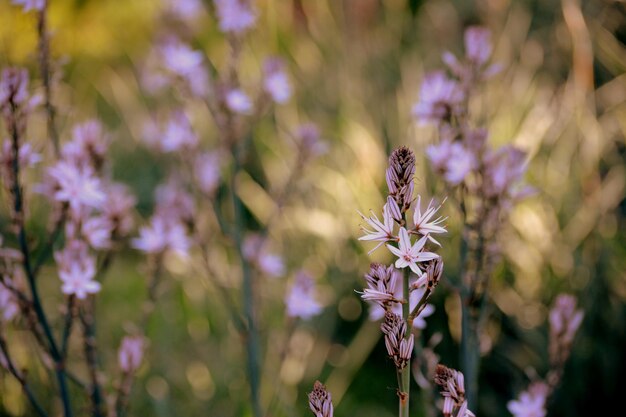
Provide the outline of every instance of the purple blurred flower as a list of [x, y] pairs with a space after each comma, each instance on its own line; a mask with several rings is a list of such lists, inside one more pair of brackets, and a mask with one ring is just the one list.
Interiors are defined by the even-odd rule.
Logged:
[[68, 204], [74, 215], [79, 215], [85, 207], [98, 208], [106, 201], [106, 197], [102, 190], [101, 182], [94, 174], [92, 169], [88, 167], [80, 168], [73, 164], [61, 160], [47, 170], [48, 179], [52, 181], [53, 196], [54, 200]]
[[315, 298], [315, 288], [313, 279], [310, 274], [304, 271], [300, 271], [296, 273], [294, 282], [286, 296], [285, 302], [287, 311], [286, 312], [289, 317], [299, 317], [305, 320], [309, 319], [314, 316], [319, 314], [322, 310], [322, 306]]
[[201, 0], [164, 0], [167, 12], [173, 16], [181, 20], [190, 20], [198, 16], [204, 9], [203, 5]]
[[219, 22], [219, 27], [222, 32], [229, 33], [242, 33], [251, 28], [256, 23], [256, 14], [254, 13], [248, 0], [214, 0], [214, 2]]
[[19, 306], [16, 298], [13, 292], [9, 289], [5, 283], [11, 285], [11, 282], [8, 277], [4, 277], [3, 279], [6, 283], [0, 282], [0, 321], [8, 322], [16, 316], [19, 311]]
[[188, 251], [191, 244], [183, 226], [177, 222], [167, 221], [159, 216], [153, 216], [149, 225], [141, 228], [139, 232], [139, 237], [132, 240], [132, 246], [137, 249], [150, 254], [161, 254], [170, 251], [184, 257], [188, 256]]
[[264, 73], [263, 88], [271, 97], [276, 103], [282, 104], [288, 101], [292, 93], [290, 84], [287, 75], [284, 70], [284, 63], [279, 58], [268, 58], [264, 65]]
[[62, 293], [69, 295], [74, 295], [79, 299], [85, 299], [88, 294], [94, 294], [100, 291], [101, 287], [100, 283], [94, 280], [96, 272], [96, 263], [94, 258], [89, 255], [87, 246], [84, 242], [77, 240], [70, 240], [62, 251], [55, 252], [54, 257], [59, 269], [59, 276], [62, 282]]
[[225, 102], [228, 109], [235, 113], [244, 114], [250, 114], [253, 109], [253, 105], [251, 100], [246, 93], [239, 89], [232, 89], [225, 94]]
[[447, 182], [451, 185], [455, 186], [464, 181], [466, 177], [472, 170], [476, 168], [477, 162], [475, 155], [460, 143], [444, 140], [436, 145], [432, 145], [427, 148], [426, 153], [432, 164], [434, 169], [442, 174]]
[[20, 6], [23, 8], [23, 12], [28, 12], [31, 10], [39, 11], [43, 10], [44, 7], [46, 3], [46, 0], [12, 0], [12, 4]]
[[136, 371], [140, 366], [143, 358], [143, 354], [145, 346], [145, 341], [143, 337], [139, 336], [125, 336], [122, 341], [118, 353], [118, 364], [121, 370], [125, 373], [130, 373]]
[[485, 64], [491, 55], [492, 51], [491, 34], [489, 30], [485, 28], [476, 26], [473, 26], [466, 29], [464, 36], [465, 50], [467, 59], [478, 66], [481, 66]]
[[527, 391], [522, 392], [517, 400], [508, 401], [507, 407], [509, 411], [515, 417], [544, 417], [546, 414], [545, 403], [546, 403], [548, 387], [543, 382], [539, 382], [531, 385]]
[[457, 82], [447, 77], [443, 71], [436, 71], [425, 76], [420, 89], [420, 97], [418, 102], [413, 106], [412, 113], [419, 123], [424, 124], [432, 123], [437, 124], [442, 121], [447, 120], [457, 112], [457, 108], [464, 98], [464, 93]]
[[213, 194], [220, 182], [220, 162], [222, 158], [221, 154], [218, 152], [202, 153], [196, 157], [194, 165], [195, 176], [199, 186], [200, 190], [209, 195]]

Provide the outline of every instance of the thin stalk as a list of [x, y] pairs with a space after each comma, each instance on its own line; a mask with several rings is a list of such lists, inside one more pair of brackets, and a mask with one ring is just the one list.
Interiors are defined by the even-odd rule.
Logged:
[[98, 375], [98, 359], [94, 313], [95, 311], [95, 300], [92, 298], [80, 313], [80, 317], [83, 328], [85, 358], [91, 383], [90, 392], [90, 396], [92, 404], [93, 417], [104, 417], [106, 414], [106, 404], [103, 397], [102, 390]]
[[8, 370], [17, 380], [20, 384], [29, 402], [39, 417], [48, 417], [48, 415], [33, 393], [24, 376], [19, 373], [8, 352], [8, 347], [4, 338], [0, 335], [0, 353], [5, 359]]
[[[409, 417], [409, 410], [411, 367], [410, 356], [406, 365], [402, 370], [401, 375], [401, 391], [399, 394], [399, 417]], [[409, 339], [411, 335], [411, 327], [409, 327], [410, 306], [409, 302], [410, 296], [410, 287], [409, 285], [410, 269], [405, 267], [403, 277], [403, 297], [405, 301], [402, 305], [403, 318], [408, 327], [405, 335], [405, 339]]]
[[37, 25], [38, 37], [39, 66], [44, 89], [44, 93], [45, 107], [47, 115], [47, 125], [49, 137], [53, 144], [55, 156], [59, 157], [59, 138], [55, 123], [55, 116], [56, 112], [52, 102], [51, 76], [50, 71], [50, 51], [47, 27], [47, 18], [48, 0], [45, 0], [44, 5], [39, 12]]
[[59, 391], [62, 402], [65, 417], [72, 417], [72, 412], [65, 371], [65, 365], [59, 349], [55, 340], [45, 312], [43, 308], [37, 287], [35, 276], [31, 265], [30, 252], [27, 242], [24, 220], [25, 213], [24, 212], [22, 190], [19, 179], [20, 170], [19, 163], [19, 130], [18, 126], [19, 120], [14, 120], [18, 117], [18, 110], [15, 104], [11, 102], [11, 110], [13, 114], [13, 121], [10, 126], [12, 142], [13, 159], [12, 163], [13, 177], [12, 192], [14, 199], [14, 214], [17, 225], [17, 236], [22, 256], [22, 263], [30, 290], [34, 310], [38, 321], [41, 326], [48, 345], [48, 349], [55, 364], [55, 371], [59, 387]]
[[259, 382], [260, 378], [259, 365], [259, 337], [256, 325], [255, 310], [255, 301], [251, 269], [243, 254], [243, 247], [242, 231], [244, 227], [243, 208], [242, 204], [237, 194], [236, 176], [240, 169], [240, 153], [237, 145], [233, 145], [233, 152], [234, 160], [231, 175], [231, 193], [234, 212], [233, 236], [242, 268], [243, 280], [242, 300], [245, 318], [247, 323], [247, 333], [245, 339], [247, 353], [248, 373], [248, 380], [250, 388], [252, 410], [255, 417], [262, 417], [262, 412], [259, 400]]

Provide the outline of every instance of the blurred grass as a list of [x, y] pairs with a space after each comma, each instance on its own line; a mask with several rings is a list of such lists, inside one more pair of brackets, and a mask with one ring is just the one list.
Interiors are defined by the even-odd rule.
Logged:
[[[367, 324], [367, 311], [354, 293], [370, 260], [366, 247], [354, 241], [359, 234], [357, 211], [378, 210], [383, 204], [386, 156], [395, 145], [407, 144], [418, 152], [418, 192], [441, 198], [443, 190], [430, 172], [422, 152], [435, 138], [431, 129], [415, 127], [409, 116], [424, 72], [441, 68], [441, 51], [461, 52], [463, 26], [484, 23], [494, 31], [495, 59], [505, 67], [472, 104], [478, 122], [488, 124], [493, 144], [514, 143], [531, 153], [528, 180], [539, 192], [511, 212], [511, 227], [501, 232], [505, 261], [493, 280], [494, 309], [481, 374], [480, 416], [507, 416], [505, 404], [526, 386], [525, 368], [532, 366], [541, 374], [547, 368], [546, 308], [559, 291], [576, 293], [587, 314], [562, 383], [550, 408], [550, 415], [592, 415], [599, 403], [613, 404], [623, 386], [626, 307], [624, 216], [626, 104], [626, 13], [622, 2], [592, 1], [581, 3], [586, 26], [581, 29], [591, 41], [591, 62], [576, 59], [579, 37], [563, 18], [563, 9], [576, 2], [491, 0], [487, 1], [259, 0], [259, 29], [244, 44], [244, 84], [256, 78], [265, 53], [279, 53], [288, 60], [297, 97], [254, 130], [254, 150], [260, 161], [242, 180], [250, 224], [261, 221], [269, 203], [256, 192], [279, 186], [289, 171], [293, 153], [284, 129], [308, 119], [319, 123], [330, 146], [329, 154], [302, 173], [302, 181], [270, 236], [273, 244], [285, 255], [290, 272], [305, 266], [318, 277], [327, 305], [324, 315], [288, 334], [280, 303], [286, 282], [272, 282], [262, 288], [262, 334], [266, 336], [263, 402], [269, 404], [275, 382], [282, 381], [275, 416], [308, 414], [305, 395], [316, 378], [327, 381], [340, 415], [393, 415], [395, 411], [395, 379], [374, 325]], [[168, 171], [168, 162], [140, 145], [141, 123], [158, 105], [140, 93], [138, 67], [162, 27], [158, 3], [147, 0], [53, 1], [51, 11], [53, 55], [69, 59], [56, 95], [61, 131], [66, 138], [73, 123], [92, 117], [102, 119], [114, 135], [112, 177], [130, 185], [138, 197], [138, 219], [151, 213], [154, 189]], [[243, 346], [212, 286], [199, 277], [196, 266], [171, 263], [148, 334], [152, 340], [150, 355], [141, 370], [132, 395], [132, 415], [244, 415], [247, 409]], [[142, 260], [129, 250], [116, 260], [99, 298], [99, 343], [107, 372], [115, 369], [115, 348], [130, 322], [136, 321], [145, 292]], [[34, 18], [3, 1], [0, 5], [0, 64], [25, 64], [36, 74]], [[459, 305], [455, 295], [443, 285], [435, 297], [437, 309], [424, 335], [441, 330], [445, 338], [437, 350], [446, 364], [457, 365]], [[220, 67], [227, 51], [209, 11], [191, 26], [194, 45]], [[447, 278], [458, 276], [458, 214], [447, 206], [451, 232], [444, 245]], [[0, 383], [0, 414], [28, 415], [15, 384], [6, 376]], [[187, 103], [205, 144], [215, 143], [215, 130], [199, 105]], [[210, 256], [227, 277], [239, 275], [228, 263], [229, 252], [217, 246]], [[57, 279], [51, 268], [46, 274], [47, 311], [55, 311]], [[33, 122], [32, 138], [43, 149], [44, 130]], [[581, 71], [593, 71], [592, 86], [580, 81]], [[378, 250], [370, 259], [389, 262], [391, 257]], [[35, 219], [32, 228], [43, 234], [46, 225]], [[276, 353], [286, 348], [287, 361], [281, 365]], [[227, 285], [235, 289], [240, 285], [235, 277]], [[45, 371], [38, 370], [38, 379], [45, 383]], [[422, 416], [421, 403], [411, 405]]]

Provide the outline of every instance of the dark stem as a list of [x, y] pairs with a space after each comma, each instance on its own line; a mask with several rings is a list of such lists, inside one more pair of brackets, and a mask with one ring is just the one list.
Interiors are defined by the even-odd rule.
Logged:
[[38, 38], [39, 66], [44, 89], [44, 93], [45, 107], [47, 115], [47, 125], [49, 137], [53, 144], [55, 155], [59, 157], [59, 139], [55, 124], [55, 109], [52, 103], [51, 74], [50, 73], [50, 52], [47, 28], [47, 15], [48, 1], [45, 0], [43, 8], [39, 11], [37, 24]]
[[22, 190], [19, 179], [20, 170], [19, 165], [19, 129], [18, 110], [15, 104], [11, 102], [11, 110], [14, 116], [10, 128], [12, 140], [12, 149], [13, 179], [12, 192], [14, 199], [14, 215], [17, 228], [17, 236], [22, 256], [22, 263], [26, 276], [31, 295], [33, 307], [38, 321], [41, 326], [46, 339], [50, 355], [55, 363], [55, 371], [59, 387], [59, 391], [63, 405], [64, 413], [64, 417], [71, 417], [72, 413], [63, 360], [54, 337], [46, 315], [43, 309], [36, 282], [35, 276], [31, 267], [30, 253], [27, 241], [24, 220], [25, 215], [24, 211]]
[[6, 341], [0, 334], [0, 353], [5, 359], [8, 371], [15, 377], [20, 384], [29, 402], [39, 417], [48, 417], [48, 415], [35, 396], [25, 378], [19, 372], [16, 368], [9, 354]]
[[61, 355], [64, 361], [67, 357], [67, 351], [72, 328], [73, 324], [75, 303], [75, 297], [73, 294], [68, 297], [66, 309], [67, 309], [65, 317], [64, 326], [62, 337], [61, 346]]
[[90, 298], [85, 304], [79, 315], [82, 323], [84, 339], [84, 344], [85, 358], [91, 383], [90, 392], [90, 396], [92, 404], [93, 417], [104, 417], [106, 414], [106, 405], [102, 394], [102, 390], [98, 374], [99, 372], [98, 356], [94, 313], [95, 313], [95, 299]]

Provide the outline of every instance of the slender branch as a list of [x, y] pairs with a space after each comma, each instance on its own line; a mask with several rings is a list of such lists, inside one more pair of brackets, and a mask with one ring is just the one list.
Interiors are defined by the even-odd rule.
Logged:
[[[409, 417], [409, 411], [410, 387], [411, 361], [410, 354], [407, 362], [401, 373], [401, 391], [399, 394], [399, 417]], [[410, 304], [408, 301], [410, 298], [410, 287], [409, 283], [410, 275], [410, 269], [405, 267], [403, 277], [403, 297], [406, 302], [402, 304], [402, 315], [407, 327], [405, 334], [405, 339], [409, 339], [411, 335], [412, 324], [409, 323], [410, 313]]]
[[92, 404], [93, 417], [104, 417], [106, 414], [106, 404], [103, 397], [101, 385], [99, 377], [99, 370], [97, 346], [94, 314], [95, 310], [95, 298], [90, 298], [81, 310], [79, 314], [83, 329], [85, 358], [91, 383], [90, 392], [90, 396]]
[[243, 285], [242, 298], [244, 313], [247, 324], [247, 329], [246, 340], [249, 384], [251, 392], [251, 400], [253, 412], [253, 416], [258, 417], [262, 416], [259, 400], [259, 338], [256, 326], [255, 309], [255, 303], [252, 278], [252, 271], [243, 253], [243, 246], [242, 229], [244, 228], [243, 207], [241, 202], [237, 194], [237, 174], [240, 169], [240, 154], [237, 146], [235, 144], [234, 149], [234, 161], [231, 174], [231, 192], [234, 215], [233, 235], [237, 252], [241, 263], [243, 276]]
[[41, 326], [46, 339], [49, 351], [55, 363], [55, 371], [59, 387], [59, 391], [63, 405], [64, 413], [64, 417], [71, 417], [72, 413], [63, 360], [54, 337], [45, 312], [44, 311], [38, 291], [35, 276], [31, 267], [30, 252], [27, 242], [24, 220], [25, 213], [24, 212], [22, 190], [19, 179], [20, 170], [19, 163], [19, 129], [18, 110], [16, 104], [11, 102], [11, 111], [14, 116], [10, 128], [12, 143], [13, 156], [12, 161], [13, 179], [12, 192], [14, 200], [14, 218], [17, 228], [17, 236], [22, 257], [22, 263], [30, 290], [34, 311]]
[[47, 125], [49, 137], [53, 144], [55, 155], [58, 157], [60, 153], [58, 131], [57, 133], [55, 122], [55, 109], [52, 103], [51, 73], [50, 68], [50, 51], [47, 27], [47, 18], [48, 0], [44, 0], [44, 5], [38, 14], [38, 20], [37, 24], [38, 38], [39, 66], [44, 89], [44, 97], [47, 116]]
[[7, 370], [15, 377], [20, 384], [29, 402], [39, 417], [48, 417], [48, 415], [33, 393], [25, 378], [17, 369], [10, 356], [6, 342], [0, 333], [0, 353], [4, 358], [7, 366]]
[[52, 231], [49, 236], [49, 237], [44, 246], [40, 251], [33, 265], [33, 274], [36, 278], [40, 270], [43, 265], [48, 258], [52, 251], [54, 245], [61, 235], [67, 216], [66, 209], [64, 206], [62, 213], [57, 220]]
[[75, 301], [75, 297], [72, 293], [68, 298], [67, 302], [65, 319], [64, 323], [64, 327], [61, 342], [61, 356], [64, 361], [67, 357], [67, 352], [73, 323], [74, 315]]
[[217, 272], [212, 267], [208, 258], [208, 254], [207, 253], [208, 249], [205, 245], [202, 249], [203, 264], [209, 277], [214, 277], [215, 279], [211, 280], [216, 289], [219, 291], [222, 301], [228, 310], [233, 320], [235, 326], [240, 333], [245, 334], [247, 331], [247, 327], [245, 322], [240, 313], [237, 309], [233, 300], [230, 294], [224, 286], [220, 284], [219, 280], [217, 278]]

